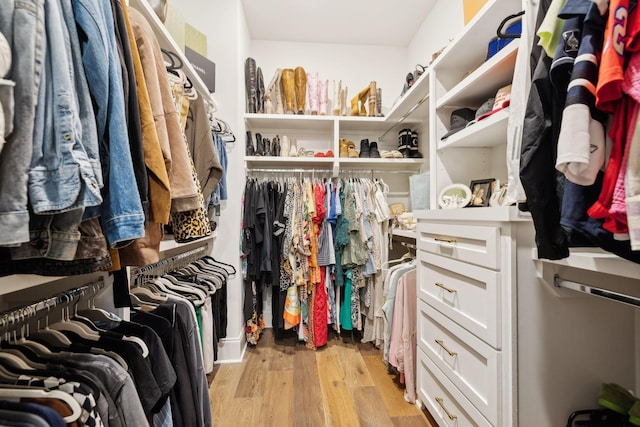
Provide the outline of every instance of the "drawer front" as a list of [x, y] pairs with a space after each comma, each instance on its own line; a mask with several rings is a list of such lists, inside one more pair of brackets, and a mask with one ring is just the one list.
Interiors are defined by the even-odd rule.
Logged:
[[422, 301], [418, 302], [418, 347], [424, 350], [427, 355], [442, 372], [487, 419], [492, 424], [497, 425], [500, 404], [501, 364], [501, 354]]
[[420, 298], [495, 348], [501, 349], [501, 273], [428, 253], [423, 251], [418, 251], [418, 290]]
[[500, 236], [500, 227], [441, 223], [425, 223], [418, 224], [417, 229], [417, 246], [421, 250], [496, 270], [500, 268], [499, 240]]
[[490, 427], [491, 425], [480, 413], [442, 373], [422, 350], [418, 349], [417, 354], [417, 380], [418, 396], [440, 427], [459, 427], [476, 426]]

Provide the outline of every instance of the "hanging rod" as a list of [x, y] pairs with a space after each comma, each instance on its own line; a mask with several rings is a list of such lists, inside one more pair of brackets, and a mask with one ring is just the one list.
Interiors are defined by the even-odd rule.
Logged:
[[380, 140], [384, 138], [390, 131], [403, 122], [420, 106], [426, 101], [430, 98], [430, 94], [428, 93], [423, 97], [404, 115], [392, 126], [389, 128], [381, 135], [379, 137]]
[[270, 173], [332, 173], [332, 170], [328, 169], [276, 169], [262, 168], [264, 169], [258, 168], [247, 168], [246, 170], [247, 172]]
[[636, 307], [640, 307], [640, 298], [635, 297], [620, 293], [592, 286], [572, 281], [566, 280], [557, 275], [554, 275], [554, 286], [592, 295], [622, 303]]
[[206, 245], [165, 258], [155, 263], [140, 267], [137, 268], [132, 271], [132, 276], [136, 277], [153, 271], [157, 269], [162, 268], [178, 266], [178, 262], [188, 259], [197, 259], [207, 252], [208, 246]]
[[37, 313], [44, 310], [48, 310], [59, 305], [67, 303], [75, 299], [83, 296], [88, 292], [96, 294], [106, 286], [104, 280], [101, 276], [99, 279], [85, 285], [62, 292], [46, 299], [38, 301], [28, 305], [12, 309], [6, 312], [0, 314], [0, 330], [10, 329], [24, 322], [25, 319], [29, 319]]
[[411, 170], [391, 170], [373, 169], [369, 170], [361, 169], [353, 170], [345, 169], [341, 169], [340, 168], [339, 173], [345, 172], [343, 173], [375, 173], [398, 174], [415, 174], [416, 172], [417, 171]]

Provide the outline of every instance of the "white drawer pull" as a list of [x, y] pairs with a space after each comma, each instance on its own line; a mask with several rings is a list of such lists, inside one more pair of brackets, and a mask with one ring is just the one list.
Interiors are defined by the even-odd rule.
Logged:
[[452, 244], [457, 242], [457, 240], [453, 238], [437, 237], [435, 237], [434, 240], [438, 242], [444, 242]]
[[450, 413], [444, 405], [444, 399], [439, 397], [436, 397], [435, 399], [439, 404], [450, 420], [452, 420], [452, 421], [457, 419], [457, 416]]
[[440, 346], [451, 356], [456, 356], [458, 352], [454, 352], [450, 350], [443, 344], [443, 340], [435, 339], [435, 342]]
[[434, 284], [439, 287], [450, 293], [456, 293], [457, 291], [457, 290], [446, 287], [445, 285], [439, 282], [435, 282]]

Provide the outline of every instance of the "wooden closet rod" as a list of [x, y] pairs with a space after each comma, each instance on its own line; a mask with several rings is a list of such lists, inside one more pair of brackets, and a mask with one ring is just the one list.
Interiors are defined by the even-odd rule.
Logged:
[[592, 286], [572, 281], [566, 280], [557, 275], [554, 275], [554, 286], [592, 295], [630, 305], [634, 307], [640, 307], [640, 298], [635, 297], [620, 293]]

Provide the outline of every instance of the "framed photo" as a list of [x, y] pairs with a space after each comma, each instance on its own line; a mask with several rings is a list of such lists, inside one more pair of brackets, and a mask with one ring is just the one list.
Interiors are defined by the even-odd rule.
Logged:
[[491, 179], [472, 180], [469, 187], [471, 190], [471, 199], [468, 207], [485, 207], [489, 206], [489, 202], [493, 188], [494, 178], [489, 178]]

